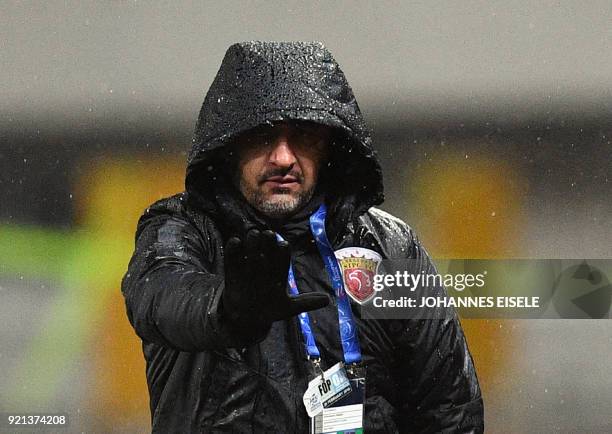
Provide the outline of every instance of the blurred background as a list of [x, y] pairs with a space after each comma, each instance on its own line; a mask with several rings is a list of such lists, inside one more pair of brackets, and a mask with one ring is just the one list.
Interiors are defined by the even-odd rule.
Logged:
[[[150, 202], [183, 190], [185, 163], [198, 110], [229, 44], [245, 40], [322, 40], [341, 64], [373, 132], [385, 173], [387, 199], [383, 207], [412, 225], [432, 255], [439, 258], [612, 258], [612, 88], [612, 6], [608, 1], [370, 2], [199, 2], [0, 2], [0, 373], [0, 412], [66, 412], [72, 420], [68, 432], [149, 432], [151, 427], [141, 345], [127, 321], [119, 284], [132, 252], [137, 219]], [[612, 432], [612, 328], [607, 320], [462, 320], [484, 393], [487, 433]]]

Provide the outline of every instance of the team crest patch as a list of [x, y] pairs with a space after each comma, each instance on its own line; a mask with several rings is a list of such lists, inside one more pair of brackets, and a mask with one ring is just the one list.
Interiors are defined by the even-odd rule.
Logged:
[[379, 253], [372, 250], [360, 247], [349, 247], [334, 251], [335, 255], [341, 267], [344, 283], [345, 291], [353, 300], [362, 305], [371, 300], [374, 295], [374, 278], [378, 266], [382, 259]]

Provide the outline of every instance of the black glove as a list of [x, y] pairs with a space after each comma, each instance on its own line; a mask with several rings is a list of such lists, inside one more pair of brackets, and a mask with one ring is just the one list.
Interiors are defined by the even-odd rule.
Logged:
[[261, 232], [255, 228], [248, 231], [244, 241], [236, 237], [230, 238], [226, 244], [224, 257], [225, 273], [225, 285], [221, 301], [221, 316], [237, 331], [257, 336], [265, 335], [274, 321], [291, 318], [302, 312], [319, 309], [329, 304], [330, 300], [326, 293], [306, 293], [293, 296], [287, 293], [287, 282], [290, 259], [289, 244], [285, 241], [277, 241], [275, 233], [269, 230]]

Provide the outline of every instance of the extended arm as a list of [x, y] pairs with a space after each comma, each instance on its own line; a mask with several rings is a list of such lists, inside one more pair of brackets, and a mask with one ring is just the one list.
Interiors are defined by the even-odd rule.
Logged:
[[197, 229], [185, 220], [167, 215], [161, 215], [149, 219], [140, 226], [135, 249], [122, 283], [122, 289], [126, 302], [128, 317], [137, 334], [144, 340], [184, 351], [199, 351], [233, 343], [235, 337], [230, 336], [217, 322], [217, 313], [219, 298], [224, 286], [223, 276], [209, 272], [210, 264], [205, 263], [206, 255]]
[[318, 309], [328, 304], [330, 299], [324, 294], [305, 294], [290, 296], [286, 290], [289, 261], [289, 247], [285, 242], [277, 243], [274, 232], [251, 230], [244, 241], [234, 237], [228, 241], [223, 257], [223, 266], [217, 274], [211, 272], [212, 266], [199, 231], [190, 223], [180, 218], [167, 215], [160, 215], [142, 222], [139, 227], [135, 250], [122, 284], [129, 319], [136, 332], [143, 340], [157, 343], [183, 351], [197, 351], [227, 347], [244, 347], [264, 338], [272, 322], [292, 317], [303, 311]]

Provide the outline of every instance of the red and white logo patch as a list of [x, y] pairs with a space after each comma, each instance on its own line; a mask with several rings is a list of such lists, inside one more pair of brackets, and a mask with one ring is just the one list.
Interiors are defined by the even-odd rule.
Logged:
[[344, 282], [345, 291], [353, 300], [362, 305], [371, 300], [374, 295], [374, 278], [378, 266], [382, 259], [378, 253], [372, 250], [360, 247], [349, 247], [334, 251], [341, 268]]

